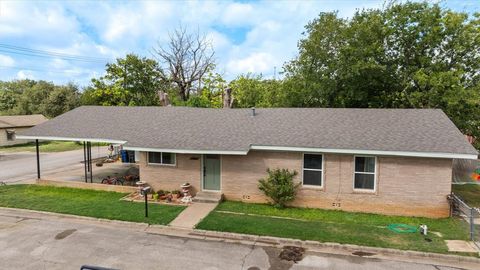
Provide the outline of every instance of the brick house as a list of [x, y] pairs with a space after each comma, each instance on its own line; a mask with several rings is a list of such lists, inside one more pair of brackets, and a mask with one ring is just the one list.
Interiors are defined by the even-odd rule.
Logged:
[[444, 217], [449, 215], [447, 196], [451, 192], [452, 164], [453, 159], [476, 159], [478, 153], [444, 113], [437, 109], [343, 109], [309, 108], [233, 109], [214, 109], [175, 107], [107, 107], [85, 106], [73, 110], [25, 132], [21, 137], [27, 139], [94, 141], [104, 141], [122, 143], [124, 149], [136, 151], [140, 170], [140, 177], [155, 189], [172, 190], [187, 182], [191, 183], [196, 194], [222, 194], [228, 200], [238, 200], [248, 202], [266, 202], [267, 198], [258, 190], [258, 180], [265, 177], [267, 168], [285, 168], [299, 172], [295, 180], [301, 183], [294, 206], [310, 207], [398, 215]]
[[48, 120], [47, 118], [40, 114], [33, 115], [24, 115], [4, 116], [0, 116], [0, 146], [6, 146], [25, 143], [29, 140], [16, 140], [15, 136], [17, 132], [21, 132], [26, 130], [36, 125], [44, 122]]

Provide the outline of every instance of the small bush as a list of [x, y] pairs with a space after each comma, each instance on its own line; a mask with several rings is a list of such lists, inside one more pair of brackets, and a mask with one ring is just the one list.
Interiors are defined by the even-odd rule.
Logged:
[[299, 187], [300, 183], [295, 184], [292, 179], [297, 175], [296, 171], [291, 172], [287, 169], [275, 169], [273, 170], [267, 169], [268, 177], [264, 179], [259, 180], [259, 184], [258, 186], [261, 191], [272, 200], [273, 205], [278, 208], [284, 208], [287, 203], [295, 199], [296, 192], [298, 187]]

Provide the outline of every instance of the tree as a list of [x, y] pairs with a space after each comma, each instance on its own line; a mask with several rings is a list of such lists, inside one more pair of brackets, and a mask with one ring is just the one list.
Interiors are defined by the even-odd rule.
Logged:
[[47, 100], [50, 93], [55, 89], [55, 85], [53, 83], [44, 81], [37, 81], [32, 87], [24, 89], [24, 90], [18, 101], [16, 108], [14, 110], [14, 114], [26, 115], [35, 114], [44, 114], [45, 106], [45, 100]]
[[48, 117], [54, 117], [79, 106], [80, 94], [77, 86], [71, 83], [64, 85], [56, 85], [51, 82], [27, 80], [15, 80], [8, 82], [0, 82], [0, 114], [13, 115], [43, 114]]
[[349, 20], [339, 18], [337, 13], [322, 13], [306, 26], [305, 37], [299, 41], [299, 56], [285, 64], [284, 96], [288, 96], [285, 106], [318, 107], [411, 108], [441, 108], [463, 132], [478, 137], [480, 120], [479, 116], [480, 46], [480, 14], [470, 15], [441, 8], [438, 4], [431, 4], [427, 2], [410, 2], [400, 3], [392, 2], [383, 9], [360, 10]]
[[285, 102], [284, 99], [287, 97], [283, 96], [282, 88], [282, 81], [264, 79], [261, 75], [246, 74], [238, 76], [235, 80], [231, 81], [229, 85], [232, 89], [232, 94], [234, 98], [234, 107], [244, 108], [259, 107], [282, 107]]
[[13, 91], [9, 90], [0, 90], [0, 112], [4, 111], [3, 112], [11, 110], [16, 106], [17, 100], [17, 96]]
[[[134, 54], [127, 54], [125, 58], [118, 58], [115, 63], [110, 63], [106, 65], [106, 74], [98, 79], [92, 79], [92, 87], [87, 91], [88, 97], [88, 102], [100, 105], [110, 106], [119, 105], [144, 106], [159, 105], [157, 93], [166, 87], [166, 82], [162, 79], [164, 76], [158, 64], [155, 60], [144, 57], [140, 57]], [[87, 97], [82, 100], [87, 100]]]
[[77, 86], [72, 83], [70, 83], [65, 86], [56, 86], [54, 90], [48, 94], [48, 98], [44, 102], [44, 115], [48, 117], [54, 117], [64, 113], [73, 109], [80, 105], [80, 94]]
[[188, 33], [186, 28], [181, 27], [170, 34], [170, 40], [167, 46], [162, 46], [159, 42], [156, 48], [153, 48], [153, 52], [158, 60], [162, 65], [167, 74], [166, 79], [171, 82], [176, 86], [176, 90], [180, 100], [187, 101], [190, 97], [190, 93], [200, 89], [198, 84], [207, 73], [213, 69], [215, 65], [214, 60], [214, 52], [206, 38], [198, 33]]

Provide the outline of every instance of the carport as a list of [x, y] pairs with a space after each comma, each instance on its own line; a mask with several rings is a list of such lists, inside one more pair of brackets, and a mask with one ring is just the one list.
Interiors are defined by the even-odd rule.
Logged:
[[108, 139], [99, 139], [77, 138], [54, 137], [52, 136], [37, 136], [21, 135], [17, 135], [17, 139], [22, 139], [35, 140], [36, 156], [37, 180], [41, 179], [41, 165], [40, 152], [39, 141], [62, 141], [81, 142], [83, 145], [83, 153], [84, 175], [84, 179], [85, 183], [93, 183], [93, 176], [92, 153], [92, 143], [104, 143], [119, 144], [121, 145], [125, 143], [125, 141], [114, 140]]
[[[124, 122], [129, 116], [116, 113], [108, 107], [84, 106], [75, 109], [22, 132], [15, 136], [19, 139], [25, 139], [35, 141], [36, 146], [37, 176], [38, 179], [45, 178], [45, 170], [42, 166], [40, 141], [63, 141], [78, 142], [83, 145], [83, 169], [77, 166], [76, 172], [76, 176], [81, 182], [94, 183], [96, 179], [93, 173], [93, 167], [96, 161], [92, 157], [92, 144], [101, 143], [120, 145], [125, 145], [128, 138], [139, 133], [136, 129], [130, 127], [134, 124]], [[79, 162], [82, 157], [79, 156]]]

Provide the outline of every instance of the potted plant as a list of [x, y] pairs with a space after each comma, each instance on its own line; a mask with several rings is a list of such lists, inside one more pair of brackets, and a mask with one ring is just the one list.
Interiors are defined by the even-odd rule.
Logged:
[[167, 197], [168, 192], [167, 192], [163, 190], [160, 190], [156, 193], [159, 195], [159, 199], [161, 200], [165, 200]]
[[180, 198], [181, 196], [181, 192], [178, 190], [173, 190], [172, 193], [173, 197], [176, 199]]

